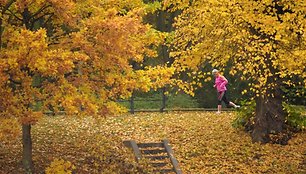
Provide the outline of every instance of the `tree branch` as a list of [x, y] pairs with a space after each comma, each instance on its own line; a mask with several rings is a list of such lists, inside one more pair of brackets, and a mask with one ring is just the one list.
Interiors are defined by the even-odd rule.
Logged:
[[52, 6], [50, 5], [46, 5], [41, 8], [30, 17], [33, 18], [33, 19], [42, 12], [46, 9]]
[[10, 0], [4, 7], [4, 8], [2, 12], [3, 15], [9, 8], [16, 0]]
[[54, 13], [50, 13], [50, 15], [47, 19], [43, 24], [43, 26], [47, 24], [51, 19], [54, 15]]
[[14, 13], [12, 13], [14, 12], [9, 9], [7, 9], [8, 13], [9, 11], [11, 15], [12, 15], [17, 19], [21, 21], [24, 21]]
[[[2, 17], [1, 17], [0, 22], [0, 51], [2, 48], [2, 36], [4, 28], [3, 30], [4, 27], [2, 26], [3, 24]], [[2, 15], [1, 16], [3, 16], [3, 15], [9, 8], [16, 0], [10, 0], [4, 7], [2, 11]]]
[[49, 22], [53, 15], [54, 17], [54, 14], [52, 13], [46, 13], [41, 16], [35, 19], [31, 20], [31, 28], [33, 28], [33, 27], [35, 23], [35, 22], [39, 21], [39, 20], [44, 18], [45, 16], [49, 16], [42, 26], [43, 26], [48, 22]]
[[41, 19], [46, 16], [49, 16], [48, 21], [51, 15], [51, 17], [55, 14], [51, 13], [46, 13], [44, 14], [43, 15], [38, 17], [38, 18], [32, 20], [33, 24], [37, 21]]

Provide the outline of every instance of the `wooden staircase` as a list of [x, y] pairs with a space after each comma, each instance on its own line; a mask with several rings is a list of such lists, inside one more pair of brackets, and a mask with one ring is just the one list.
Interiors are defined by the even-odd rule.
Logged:
[[150, 165], [154, 168], [154, 172], [159, 173], [164, 173], [162, 174], [171, 173], [182, 174], [182, 172], [180, 168], [179, 167], [178, 162], [174, 156], [170, 144], [169, 146], [169, 141], [165, 139], [166, 140], [163, 140], [159, 143], [137, 143], [133, 140], [123, 141], [124, 145], [132, 149], [135, 156], [137, 162], [144, 158], [150, 161]]

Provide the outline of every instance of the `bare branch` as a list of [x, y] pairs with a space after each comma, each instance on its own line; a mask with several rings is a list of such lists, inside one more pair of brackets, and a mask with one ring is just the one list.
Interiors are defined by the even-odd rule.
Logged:
[[18, 17], [14, 12], [9, 9], [6, 10], [17, 19], [21, 21], [23, 21], [22, 18]]
[[17, 0], [10, 0], [4, 7], [2, 13], [3, 15], [9, 8], [9, 7]]
[[33, 18], [33, 19], [41, 13], [46, 9], [52, 6], [50, 5], [45, 5], [41, 8], [30, 17]]

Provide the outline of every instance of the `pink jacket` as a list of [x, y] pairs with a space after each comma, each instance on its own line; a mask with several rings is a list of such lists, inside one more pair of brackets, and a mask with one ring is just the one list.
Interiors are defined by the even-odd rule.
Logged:
[[215, 82], [215, 87], [216, 87], [218, 92], [222, 92], [227, 90], [226, 86], [228, 83], [227, 79], [223, 76], [219, 75], [220, 76], [216, 77]]

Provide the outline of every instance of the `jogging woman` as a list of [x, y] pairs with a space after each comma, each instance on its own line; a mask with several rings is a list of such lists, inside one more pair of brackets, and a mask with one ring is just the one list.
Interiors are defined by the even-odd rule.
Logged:
[[222, 100], [226, 105], [227, 107], [231, 106], [235, 108], [239, 108], [240, 106], [235, 104], [227, 99], [227, 95], [226, 94], [227, 90], [226, 86], [228, 83], [228, 81], [224, 76], [220, 75], [219, 71], [216, 69], [215, 68], [212, 72], [215, 78], [215, 83], [214, 87], [217, 89], [218, 93], [218, 112], [216, 113], [221, 113], [222, 104]]

